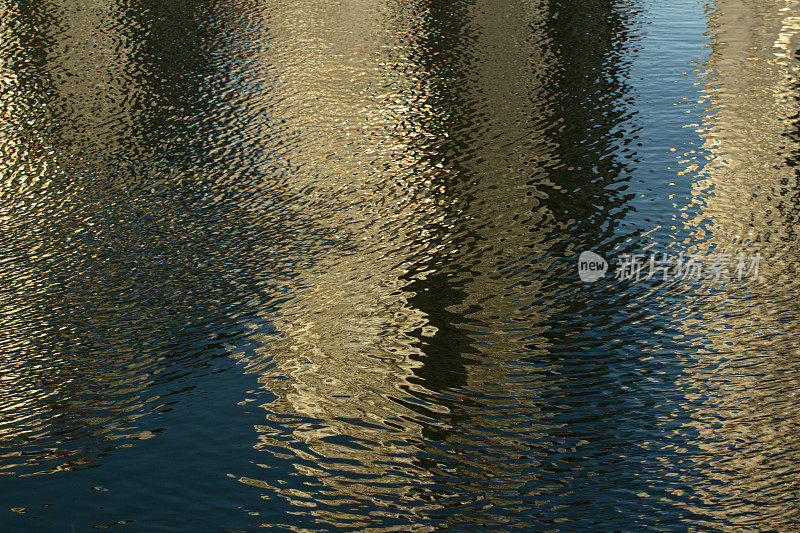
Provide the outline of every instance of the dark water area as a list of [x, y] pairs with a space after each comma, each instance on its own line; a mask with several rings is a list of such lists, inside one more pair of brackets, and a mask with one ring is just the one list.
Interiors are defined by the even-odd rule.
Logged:
[[[778, 2], [528, 1], [332, 0], [0, 1], [0, 531], [353, 531], [796, 530], [800, 525], [800, 351], [798, 281], [800, 198], [800, 3]], [[609, 262], [607, 275], [584, 282], [577, 258], [589, 250]], [[726, 270], [688, 276], [692, 258], [725, 258]], [[654, 257], [677, 267], [653, 275]]]

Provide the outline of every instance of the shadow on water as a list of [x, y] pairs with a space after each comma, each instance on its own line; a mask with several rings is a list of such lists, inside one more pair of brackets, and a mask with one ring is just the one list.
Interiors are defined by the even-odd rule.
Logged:
[[[628, 4], [586, 4], [579, 10], [564, 2], [545, 7], [515, 4], [513, 26], [505, 9], [474, 6], [470, 18], [453, 22], [452, 10], [430, 11], [441, 16], [414, 33], [435, 36], [414, 50], [441, 86], [436, 102], [444, 108], [446, 139], [433, 149], [454, 170], [441, 181], [449, 225], [438, 229], [442, 252], [413, 266], [407, 275], [410, 303], [425, 313], [436, 334], [419, 337], [424, 363], [411, 380], [438, 394], [416, 394], [421, 401], [446, 405], [449, 415], [433, 415], [428, 408], [417, 411], [438, 421], [421, 433], [430, 442], [420, 446], [419, 464], [434, 473], [439, 483], [448, 487], [442, 510], [431, 513], [452, 523], [552, 525], [573, 521], [590, 528], [600, 507], [606, 520], [629, 521], [631, 509], [640, 507], [639, 482], [625, 469], [638, 467], [644, 453], [637, 447], [661, 414], [655, 407], [674, 375], [652, 394], [636, 382], [646, 371], [631, 343], [653, 344], [654, 333], [666, 326], [658, 314], [634, 327], [638, 314], [619, 317], [619, 309], [636, 303], [642, 292], [581, 285], [574, 274], [575, 257], [582, 249], [609, 251], [627, 239], [637, 240], [622, 224], [631, 209], [625, 183], [638, 170], [629, 143], [637, 139], [637, 126], [626, 80], [632, 28], [637, 25], [637, 13]], [[477, 35], [471, 43], [464, 35]]]

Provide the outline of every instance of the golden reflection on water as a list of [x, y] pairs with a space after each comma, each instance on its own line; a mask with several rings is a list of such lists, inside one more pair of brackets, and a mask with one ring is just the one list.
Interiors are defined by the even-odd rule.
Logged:
[[[287, 129], [303, 139], [303, 147], [291, 160], [299, 175], [289, 186], [318, 200], [308, 204], [330, 238], [345, 244], [349, 235], [358, 235], [354, 249], [338, 249], [301, 275], [304, 288], [278, 321], [280, 338], [265, 344], [262, 352], [276, 364], [261, 376], [265, 387], [279, 398], [266, 406], [271, 420], [279, 421], [291, 415], [308, 417], [316, 422], [297, 425], [290, 437], [297, 443], [288, 449], [268, 425], [260, 426], [258, 448], [269, 454], [276, 450], [298, 454], [294, 465], [299, 474], [318, 480], [328, 488], [314, 493], [282, 487], [266, 480], [242, 479], [246, 483], [271, 488], [294, 504], [312, 509], [323, 502], [346, 507], [362, 497], [382, 501], [415, 490], [402, 484], [411, 470], [424, 477], [424, 471], [413, 467], [405, 446], [421, 437], [420, 425], [407, 423], [416, 414], [395, 399], [407, 397], [410, 378], [421, 354], [412, 332], [428, 328], [425, 314], [410, 305], [400, 277], [405, 273], [407, 257], [416, 251], [407, 244], [428, 223], [440, 217], [428, 175], [436, 173], [408, 149], [408, 136], [427, 134], [418, 123], [418, 115], [426, 113], [425, 88], [417, 83], [414, 64], [401, 57], [396, 15], [382, 2], [290, 2], [271, 7], [268, 30], [280, 47], [269, 54], [281, 56], [283, 66], [276, 83], [287, 96], [284, 103]], [[328, 518], [336, 525], [359, 524], [364, 517], [342, 511]], [[349, 478], [348, 472], [357, 473], [361, 482]], [[249, 363], [258, 369], [258, 359]]]
[[[80, 194], [81, 184], [65, 180], [64, 165], [71, 155], [54, 140], [52, 133], [68, 123], [81, 123], [74, 131], [65, 126], [61, 133], [75, 132], [73, 149], [92, 144], [96, 149], [105, 134], [104, 147], [111, 149], [107, 134], [113, 121], [118, 138], [131, 139], [131, 115], [123, 97], [136, 93], [132, 85], [124, 86], [127, 65], [118, 30], [121, 14], [116, 3], [101, 2], [90, 5], [67, 4], [57, 11], [64, 30], [53, 37], [52, 56], [45, 58], [51, 88], [31, 81], [28, 50], [30, 34], [20, 31], [23, 8], [3, 3], [0, 7], [0, 41], [5, 49], [0, 65], [0, 146], [3, 211], [2, 221], [4, 274], [2, 296], [4, 367], [2, 392], [4, 425], [0, 438], [6, 445], [37, 441], [45, 448], [37, 453], [3, 453], [5, 474], [12, 474], [14, 468], [29, 465], [54, 473], [92, 462], [98, 452], [61, 449], [59, 435], [90, 427], [89, 435], [96, 443], [102, 436], [120, 429], [140, 416], [133, 412], [144, 401], [137, 393], [147, 387], [135, 373], [121, 376], [107, 366], [94, 372], [95, 384], [78, 376], [94, 370], [97, 359], [74, 359], [57, 350], [48, 350], [44, 345], [88, 325], [66, 321], [59, 315], [77, 301], [100, 313], [103, 307], [90, 292], [67, 288], [54, 273], [65, 257], [77, 251], [69, 239], [68, 206]], [[96, 414], [82, 421], [52, 412], [55, 405]], [[101, 382], [107, 399], [94, 402], [78, 393], [90, 390]], [[104, 410], [114, 405], [114, 397], [121, 392], [125, 399], [115, 406], [117, 416], [108, 416]], [[71, 257], [78, 271], [89, 256], [77, 254]], [[78, 104], [72, 116], [61, 113], [65, 102]], [[99, 102], [91, 97], [105, 91], [107, 98]], [[121, 352], [117, 364], [124, 366], [127, 353]], [[43, 23], [39, 37], [50, 27]], [[143, 358], [137, 364], [148, 365]]]
[[695, 187], [695, 202], [701, 209], [694, 223], [709, 222], [695, 237], [709, 239], [697, 248], [707, 253], [762, 255], [759, 280], [721, 292], [706, 294], [697, 313], [679, 329], [699, 339], [698, 349], [678, 385], [686, 390], [685, 401], [694, 407], [679, 432], [688, 437], [671, 465], [664, 457], [665, 468], [672, 470], [678, 482], [670, 495], [686, 502], [686, 509], [708, 516], [698, 525], [711, 528], [723, 523], [735, 528], [786, 528], [800, 517], [796, 488], [800, 480], [797, 421], [800, 414], [794, 385], [800, 377], [797, 367], [799, 353], [791, 339], [795, 330], [798, 249], [796, 223], [798, 184], [795, 163], [799, 147], [796, 136], [798, 107], [796, 95], [800, 66], [795, 54], [800, 33], [800, 3], [792, 1], [762, 3], [737, 0], [715, 0], [709, 9], [710, 53], [701, 64], [708, 111], [704, 122], [699, 128], [708, 162], [698, 161], [689, 153], [683, 162], [698, 165], [700, 178]]
[[[301, 175], [290, 186], [314, 198], [313, 214], [342, 245], [302, 274], [304, 288], [277, 320], [280, 338], [265, 337], [260, 357], [246, 361], [277, 400], [264, 405], [269, 423], [256, 428], [263, 453], [296, 454], [295, 470], [327, 489], [284, 488], [269, 477], [240, 480], [275, 492], [335, 525], [366, 526], [365, 516], [343, 510], [365, 498], [383, 507], [399, 501], [403, 512], [417, 516], [440, 507], [459, 490], [478, 495], [484, 506], [494, 497], [516, 499], [518, 489], [536, 477], [509, 463], [530, 453], [524, 439], [543, 438], [556, 426], [537, 419], [536, 398], [544, 385], [509, 377], [520, 356], [545, 328], [539, 325], [564, 307], [549, 299], [550, 290], [531, 271], [544, 272], [554, 264], [544, 253], [566, 238], [560, 233], [580, 215], [554, 215], [541, 201], [547, 193], [531, 193], [533, 184], [558, 189], [546, 170], [564, 167], [557, 152], [561, 147], [546, 128], [558, 129], [561, 120], [551, 99], [553, 73], [559, 69], [544, 26], [545, 6], [524, 0], [510, 6], [481, 1], [463, 14], [460, 42], [464, 62], [454, 60], [442, 74], [465, 101], [462, 107], [435, 105], [439, 94], [420, 40], [442, 38], [435, 21], [428, 21], [422, 3], [297, 1], [270, 7], [268, 30], [279, 47], [263, 59], [280, 58], [279, 88], [286, 95], [282, 119], [304, 144], [290, 159]], [[467, 361], [460, 387], [486, 399], [473, 406], [459, 402], [458, 413], [451, 413], [445, 393], [426, 388], [419, 376], [429, 358], [421, 344], [441, 333], [425, 311], [411, 301], [418, 296], [409, 284], [444, 272], [445, 283], [459, 286], [459, 298], [439, 303], [448, 313], [463, 317], [461, 343], [448, 346]], [[432, 158], [455, 131], [466, 152], [455, 157]], [[423, 444], [438, 427], [450, 452]], [[292, 431], [289, 445], [281, 423], [309, 416]], [[525, 422], [516, 435], [504, 430], [505, 423]], [[477, 444], [498, 453], [466, 455]], [[468, 131], [453, 128], [461, 118], [476, 125]], [[449, 478], [450, 489], [437, 488], [435, 476]], [[439, 456], [428, 465], [419, 457], [427, 451]], [[501, 422], [490, 415], [493, 409], [505, 413]], [[459, 429], [444, 421], [457, 418]], [[598, 159], [605, 148], [595, 144]], [[527, 186], [518, 174], [530, 175]], [[451, 178], [458, 173], [465, 184]]]

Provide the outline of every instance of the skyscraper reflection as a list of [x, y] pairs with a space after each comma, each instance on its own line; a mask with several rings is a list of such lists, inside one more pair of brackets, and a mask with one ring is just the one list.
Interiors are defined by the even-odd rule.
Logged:
[[[281, 312], [278, 340], [265, 337], [261, 357], [249, 363], [262, 372], [263, 387], [277, 398], [263, 406], [268, 412], [257, 447], [268, 453], [293, 456], [295, 473], [282, 477], [269, 463], [262, 478], [241, 480], [281, 495], [330, 525], [358, 524], [365, 518], [430, 520], [456, 504], [478, 509], [491, 499], [532, 498], [550, 483], [536, 467], [556, 448], [580, 446], [543, 412], [560, 390], [559, 380], [543, 379], [536, 372], [557, 372], [556, 325], [567, 316], [574, 287], [564, 292], [564, 259], [578, 246], [592, 246], [611, 237], [625, 213], [625, 197], [614, 190], [628, 164], [611, 131], [626, 125], [624, 64], [610, 61], [625, 38], [626, 23], [620, 12], [599, 3], [578, 17], [565, 6], [470, 4], [355, 2], [347, 4], [294, 2], [268, 6], [268, 27], [276, 46], [263, 61], [275, 61], [287, 129], [296, 133], [301, 149], [291, 157], [298, 174], [291, 186], [314, 196], [313, 213], [341, 243], [301, 275], [306, 289]], [[587, 55], [575, 56], [574, 23], [597, 29]], [[532, 375], [523, 358], [542, 357]], [[587, 184], [591, 192], [578, 192], [578, 182]]]
[[718, 0], [709, 13], [711, 48], [704, 65], [708, 112], [699, 129], [709, 161], [697, 161], [688, 153], [683, 164], [699, 166], [701, 178], [695, 189], [696, 204], [703, 206], [698, 220], [708, 220], [706, 241], [698, 246], [707, 253], [762, 254], [759, 281], [706, 294], [701, 305], [681, 331], [698, 338], [697, 351], [685, 377], [678, 381], [692, 410], [680, 431], [688, 445], [669, 467], [679, 474], [680, 487], [692, 486], [691, 495], [682, 488], [670, 489], [671, 497], [690, 501], [686, 507], [705, 517], [704, 526], [765, 527], [780, 529], [796, 521], [799, 510], [793, 498], [786, 495], [797, 482], [794, 421], [799, 416], [791, 383], [797, 379], [795, 350], [788, 349], [793, 328], [786, 318], [799, 312], [793, 295], [797, 283], [793, 258], [796, 252], [797, 173], [792, 160], [797, 149], [792, 119], [797, 113], [796, 89], [798, 66], [793, 56], [792, 38], [800, 31], [799, 20], [789, 3], [757, 4], [735, 0]]

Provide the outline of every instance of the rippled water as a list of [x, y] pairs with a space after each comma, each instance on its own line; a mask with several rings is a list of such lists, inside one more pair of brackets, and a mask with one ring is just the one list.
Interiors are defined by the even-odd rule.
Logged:
[[[800, 527], [800, 355], [798, 280], [800, 197], [800, 4], [796, 1], [613, 1], [241, 0], [0, 2], [0, 354], [0, 530], [119, 531], [529, 530], [792, 530]], [[576, 257], [589, 249], [609, 259], [628, 253], [761, 255], [759, 276], [743, 282], [624, 280], [579, 281]]]

